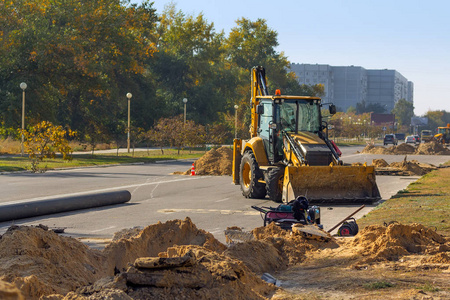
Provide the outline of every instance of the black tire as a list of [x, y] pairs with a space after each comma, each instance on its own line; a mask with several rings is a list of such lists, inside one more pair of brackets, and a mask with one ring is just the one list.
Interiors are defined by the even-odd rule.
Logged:
[[352, 233], [353, 229], [351, 225], [347, 223], [344, 223], [338, 230], [338, 236], [352, 236]]
[[271, 200], [281, 203], [282, 201], [282, 191], [284, 175], [285, 167], [277, 167], [269, 170], [266, 174], [266, 186], [267, 194]]
[[265, 197], [266, 193], [265, 184], [258, 182], [258, 178], [259, 179], [263, 177], [261, 170], [259, 168], [253, 153], [252, 151], [248, 151], [243, 154], [241, 161], [240, 170], [240, 182], [241, 188], [243, 195], [247, 198], [252, 198], [261, 199]]

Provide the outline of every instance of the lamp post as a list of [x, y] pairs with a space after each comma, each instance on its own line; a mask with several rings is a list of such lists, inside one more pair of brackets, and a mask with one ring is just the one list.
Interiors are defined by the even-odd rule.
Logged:
[[127, 152], [130, 153], [130, 133], [131, 129], [130, 122], [130, 101], [132, 97], [132, 95], [131, 93], [127, 93], [126, 96], [128, 99], [128, 118], [127, 135]]
[[234, 105], [235, 113], [235, 140], [237, 137], [237, 111], [239, 106], [238, 105]]
[[183, 98], [183, 100], [182, 100], [184, 104], [184, 125], [185, 127], [186, 119], [186, 104], [188, 101], [188, 99], [187, 98]]
[[27, 88], [27, 84], [25, 82], [21, 82], [23, 83], [20, 83], [20, 87], [23, 91], [22, 96], [22, 125], [21, 144], [21, 156], [25, 155], [24, 154], [24, 133], [23, 133], [25, 125], [25, 89]]

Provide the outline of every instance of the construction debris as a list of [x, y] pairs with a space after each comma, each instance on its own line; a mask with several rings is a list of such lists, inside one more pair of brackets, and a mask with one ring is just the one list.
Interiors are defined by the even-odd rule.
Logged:
[[369, 145], [367, 145], [360, 153], [373, 154], [380, 154], [409, 155], [450, 155], [450, 150], [443, 145], [434, 141], [431, 141], [426, 143], [422, 143], [416, 147], [410, 144], [402, 143], [396, 146], [395, 145], [388, 147]]
[[[421, 254], [421, 260], [428, 268], [449, 269], [450, 240], [419, 224], [406, 225], [395, 223], [388, 226], [369, 226], [360, 231], [357, 236], [342, 240], [337, 240], [320, 230], [320, 234], [326, 234], [326, 240], [314, 239], [304, 235], [306, 226], [288, 232], [273, 223], [254, 229], [252, 240], [234, 244], [227, 247], [216, 240], [211, 234], [195, 227], [190, 218], [147, 226], [136, 235], [126, 236], [112, 242], [102, 251], [90, 249], [76, 239], [60, 236], [50, 230], [40, 227], [14, 226], [0, 238], [0, 299], [7, 299], [82, 300], [111, 299], [174, 299], [183, 295], [183, 299], [265, 299], [279, 291], [275, 284], [264, 281], [261, 277], [279, 285], [284, 270], [301, 264], [316, 256], [326, 263], [330, 259], [338, 259], [341, 264], [349, 263], [354, 270], [367, 269], [367, 266], [386, 261], [400, 261], [404, 256]], [[311, 280], [315, 277], [306, 276], [301, 280]], [[228, 230], [239, 231], [235, 226]], [[277, 278], [270, 276], [278, 271]], [[314, 270], [310, 268], [301, 273]]]
[[409, 176], [421, 176], [426, 174], [439, 168], [431, 164], [420, 163], [416, 160], [407, 161], [407, 156], [405, 156], [403, 161], [399, 162], [394, 162], [389, 164], [383, 159], [374, 159], [371, 164], [377, 168], [375, 170], [377, 175], [386, 175]]

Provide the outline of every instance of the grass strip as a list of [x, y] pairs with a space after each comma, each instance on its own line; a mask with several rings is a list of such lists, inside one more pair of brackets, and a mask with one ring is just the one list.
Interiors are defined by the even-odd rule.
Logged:
[[[58, 157], [54, 159], [44, 159], [39, 165], [40, 169], [48, 170], [62, 168], [70, 168], [90, 166], [94, 166], [116, 164], [139, 163], [152, 163], [157, 161], [166, 160], [189, 159], [195, 159], [200, 157], [206, 152], [202, 151], [182, 151], [179, 155], [177, 150], [165, 150], [163, 155], [158, 149], [153, 151], [144, 151], [132, 153], [119, 153], [119, 155], [113, 154], [81, 154], [73, 155], [73, 159], [70, 161], [66, 161]], [[12, 156], [4, 156], [0, 158], [0, 172], [8, 172], [29, 170], [31, 166], [31, 161], [28, 157]]]
[[373, 210], [362, 218], [358, 220], [358, 224], [362, 228], [368, 225], [382, 225], [397, 222], [405, 224], [419, 223], [436, 229], [438, 233], [448, 236], [450, 235], [450, 168], [443, 168], [431, 172], [423, 176], [415, 182], [411, 183], [406, 189], [398, 192], [395, 196], [379, 205]]

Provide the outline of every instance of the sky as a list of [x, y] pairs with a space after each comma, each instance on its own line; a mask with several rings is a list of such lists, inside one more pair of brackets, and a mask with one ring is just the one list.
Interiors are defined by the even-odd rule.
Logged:
[[[276, 50], [285, 54], [291, 63], [324, 64], [335, 66], [360, 66], [366, 69], [389, 69], [397, 71], [414, 84], [414, 113], [420, 117], [430, 110], [450, 110], [450, 1], [425, 0], [308, 0], [280, 0], [276, 1], [260, 0], [180, 0], [176, 1], [154, 0], [153, 6], [159, 15], [167, 4], [174, 3], [177, 9], [188, 15], [198, 16], [201, 12], [209, 23], [213, 23], [217, 32], [224, 30], [226, 36], [235, 25], [236, 20], [243, 17], [254, 21], [260, 18], [265, 19], [269, 27], [277, 32], [279, 45]], [[141, 0], [131, 0], [132, 3], [141, 3]]]

